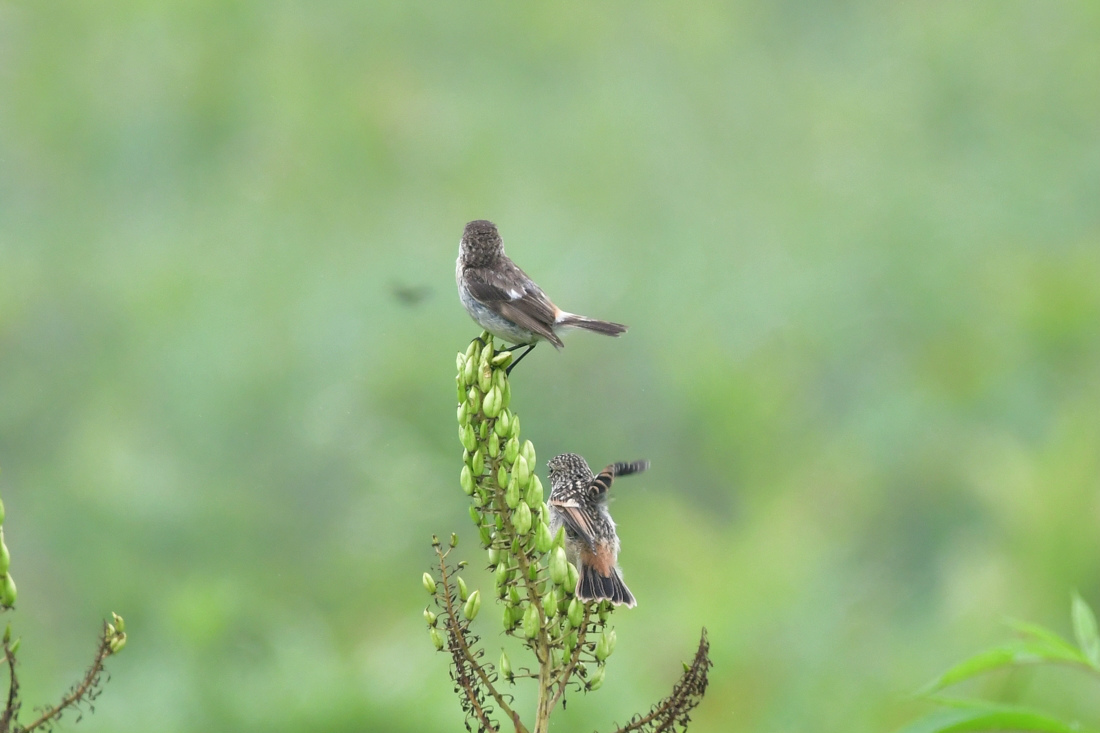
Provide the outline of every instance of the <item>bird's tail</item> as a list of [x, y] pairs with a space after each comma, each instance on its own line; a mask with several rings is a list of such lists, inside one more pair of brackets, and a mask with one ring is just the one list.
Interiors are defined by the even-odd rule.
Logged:
[[609, 490], [615, 478], [643, 472], [649, 468], [650, 464], [648, 460], [643, 459], [631, 462], [619, 462], [609, 465], [593, 478], [590, 486], [595, 486], [599, 494], [604, 494]]
[[625, 476], [646, 471], [650, 466], [650, 461], [643, 459], [630, 462], [616, 462], [609, 467], [613, 472], [615, 476]]
[[627, 326], [612, 322], [589, 318], [570, 313], [562, 312], [555, 322], [555, 326], [569, 328], [580, 328], [605, 335], [617, 337], [627, 331]]
[[612, 568], [610, 576], [602, 576], [595, 567], [586, 564], [581, 567], [581, 573], [576, 590], [576, 597], [585, 601], [609, 600], [613, 605], [624, 605], [629, 608], [635, 607], [636, 602], [634, 597], [623, 581], [618, 568]]

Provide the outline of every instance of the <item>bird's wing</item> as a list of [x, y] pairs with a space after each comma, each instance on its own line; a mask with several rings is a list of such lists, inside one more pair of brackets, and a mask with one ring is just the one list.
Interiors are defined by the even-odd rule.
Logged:
[[514, 264], [499, 271], [485, 268], [468, 268], [465, 272], [466, 287], [475, 299], [521, 327], [535, 333], [559, 347], [563, 345], [552, 329], [559, 311], [545, 294]]
[[589, 515], [577, 501], [571, 499], [557, 500], [551, 498], [549, 503], [562, 515], [565, 526], [591, 547], [595, 545], [595, 533]]

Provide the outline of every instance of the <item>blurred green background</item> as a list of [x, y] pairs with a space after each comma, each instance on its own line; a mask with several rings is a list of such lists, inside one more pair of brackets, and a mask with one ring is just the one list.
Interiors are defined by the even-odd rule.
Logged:
[[[421, 620], [430, 535], [460, 532], [459, 553], [481, 565], [461, 490], [454, 407], [454, 356], [478, 331], [454, 295], [453, 262], [466, 220], [494, 219], [512, 256], [565, 308], [632, 326], [620, 341], [576, 333], [561, 353], [542, 346], [513, 375], [514, 407], [540, 459], [575, 450], [596, 464], [648, 456], [653, 470], [616, 486], [625, 575], [640, 605], [616, 616], [619, 643], [603, 690], [558, 712], [555, 730], [606, 730], [665, 695], [707, 625], [716, 668], [693, 731], [890, 731], [929, 708], [905, 697], [952, 662], [1005, 635], [999, 619], [1011, 614], [1067, 631], [1070, 590], [1100, 602], [1100, 4], [991, 1], [860, 4], [848, 2], [551, 3], [57, 2], [0, 2], [0, 483], [16, 582], [25, 710], [59, 696], [90, 659], [98, 620], [113, 610], [126, 616], [131, 640], [84, 731], [461, 731], [445, 657], [434, 653]], [[1096, 693], [1044, 672], [1030, 679], [991, 677], [971, 690], [1100, 720]], [[488, 605], [483, 630], [490, 659], [500, 653], [499, 610]]]

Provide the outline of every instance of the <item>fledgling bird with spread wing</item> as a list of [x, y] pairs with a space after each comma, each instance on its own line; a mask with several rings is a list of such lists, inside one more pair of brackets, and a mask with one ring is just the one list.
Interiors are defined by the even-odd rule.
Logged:
[[539, 340], [547, 340], [559, 349], [564, 347], [558, 332], [571, 328], [580, 328], [616, 337], [627, 330], [625, 325], [590, 318], [566, 312], [554, 305], [537, 284], [505, 254], [502, 240], [494, 223], [484, 220], [474, 220], [466, 225], [461, 241], [456, 267], [456, 279], [460, 300], [471, 317], [485, 330], [511, 344], [512, 348], [527, 346], [527, 350], [509, 367], [509, 371], [532, 350]]
[[595, 476], [582, 456], [567, 452], [551, 459], [548, 464], [552, 490], [549, 499], [551, 535], [556, 535], [560, 527], [565, 526], [565, 546], [567, 557], [578, 569], [578, 581], [575, 594], [581, 601], [608, 600], [614, 604], [635, 607], [636, 600], [623, 581], [617, 562], [620, 545], [613, 521], [607, 508], [609, 490], [615, 478], [645, 471], [650, 463], [644, 460], [611, 464]]

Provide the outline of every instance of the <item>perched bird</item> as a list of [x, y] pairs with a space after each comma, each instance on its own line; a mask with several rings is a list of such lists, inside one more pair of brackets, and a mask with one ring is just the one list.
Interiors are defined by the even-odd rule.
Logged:
[[634, 607], [637, 603], [623, 581], [617, 560], [620, 544], [613, 521], [607, 509], [608, 492], [615, 477], [646, 471], [650, 463], [645, 460], [610, 465], [595, 476], [585, 460], [577, 454], [565, 453], [552, 458], [548, 464], [552, 490], [549, 499], [551, 534], [556, 535], [559, 527], [565, 526], [565, 546], [567, 558], [577, 567], [579, 574], [575, 595], [582, 600], [610, 600], [613, 604]]
[[456, 266], [456, 279], [460, 298], [469, 315], [485, 330], [511, 344], [513, 348], [528, 346], [527, 350], [509, 367], [509, 371], [532, 350], [539, 340], [547, 340], [559, 349], [564, 346], [557, 332], [571, 328], [580, 328], [616, 337], [628, 329], [624, 325], [585, 317], [566, 312], [555, 306], [534, 281], [505, 254], [502, 240], [495, 225], [487, 220], [474, 220], [466, 225], [461, 241]]

